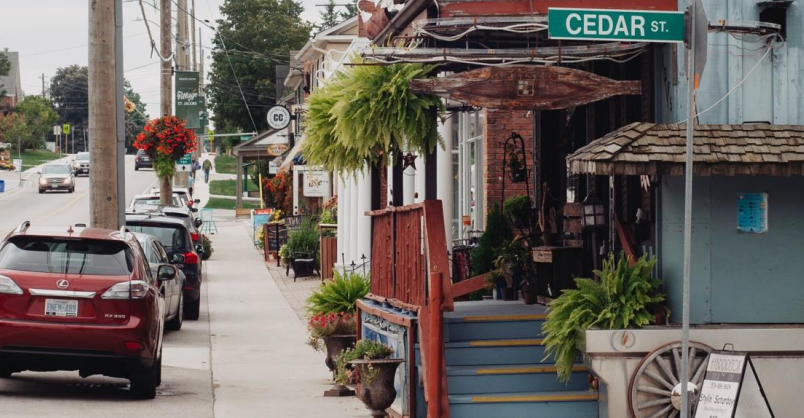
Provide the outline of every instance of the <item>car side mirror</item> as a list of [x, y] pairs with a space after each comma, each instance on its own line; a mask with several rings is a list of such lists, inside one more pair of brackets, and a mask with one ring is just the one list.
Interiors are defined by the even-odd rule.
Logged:
[[194, 222], [194, 226], [197, 227], [201, 227], [203, 223], [203, 220], [199, 219], [196, 219]]
[[203, 246], [200, 244], [199, 244], [195, 246], [195, 248], [196, 252], [200, 255], [203, 255], [205, 251], [204, 250]]
[[183, 254], [177, 254], [179, 253], [175, 254], [171, 257], [171, 262], [175, 264], [182, 264], [185, 262], [185, 258]]
[[159, 280], [163, 282], [170, 281], [174, 280], [177, 274], [177, 271], [175, 267], [171, 265], [159, 265], [157, 272], [157, 276]]
[[201, 200], [199, 199], [195, 199], [194, 202], [196, 204], [200, 204]]
[[[198, 212], [198, 209], [193, 207], [190, 208], [191, 212], [196, 213]], [[197, 224], [196, 226], [198, 226]]]

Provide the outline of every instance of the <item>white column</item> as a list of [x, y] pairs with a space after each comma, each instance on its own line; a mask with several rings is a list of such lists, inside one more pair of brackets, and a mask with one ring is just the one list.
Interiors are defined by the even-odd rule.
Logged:
[[[301, 166], [297, 166], [293, 168], [293, 216], [298, 215], [299, 211], [299, 192], [303, 185], [301, 181], [301, 170], [302, 170]], [[237, 193], [242, 193], [239, 189]]]
[[415, 192], [416, 194], [414, 200], [417, 203], [424, 201], [425, 195], [425, 189], [426, 169], [424, 159], [421, 155], [416, 159], [416, 163], [417, 169], [413, 172], [415, 172]]
[[393, 202], [393, 196], [392, 192], [393, 188], [393, 161], [392, 159], [386, 167], [387, 176], [386, 177], [387, 192], [386, 195], [386, 202], [381, 203], [381, 207], [385, 207], [389, 202]]
[[347, 260], [351, 253], [352, 237], [352, 230], [354, 229], [353, 216], [353, 210], [352, 199], [353, 189], [351, 186], [350, 179], [347, 174], [343, 181], [344, 205], [344, 218], [342, 222], [344, 234], [344, 244], [340, 253], [339, 251], [338, 258], [339, 262], [343, 262], [343, 260]]
[[358, 196], [358, 213], [357, 234], [358, 252], [357, 256], [360, 262], [362, 262], [361, 256], [365, 254], [368, 260], [371, 258], [371, 218], [365, 215], [365, 212], [371, 210], [371, 182], [370, 171], [367, 167], [364, 172], [359, 175], [357, 192]]
[[414, 196], [416, 189], [416, 182], [417, 172], [412, 166], [408, 166], [403, 172], [403, 205], [409, 205], [414, 203]]
[[451, 251], [452, 239], [453, 209], [453, 160], [452, 156], [453, 140], [453, 125], [458, 114], [454, 112], [449, 114], [445, 122], [439, 124], [439, 133], [443, 139], [444, 143], [444, 149], [438, 147], [436, 151], [437, 164], [437, 198], [442, 202], [448, 249]]
[[356, 175], [351, 175], [350, 178], [349, 188], [351, 189], [350, 200], [351, 209], [350, 219], [351, 223], [350, 230], [350, 252], [347, 254], [346, 263], [350, 264], [353, 262], [357, 263], [358, 254], [358, 242], [359, 238], [358, 231], [359, 222], [362, 214], [359, 213], [359, 207], [358, 202], [360, 191], [358, 187]]
[[345, 237], [347, 229], [347, 225], [345, 208], [347, 199], [346, 192], [342, 178], [339, 174], [335, 174], [334, 179], [338, 184], [338, 200], [337, 215], [338, 221], [337, 244], [336, 266], [340, 264], [340, 254], [344, 251], [345, 245]]

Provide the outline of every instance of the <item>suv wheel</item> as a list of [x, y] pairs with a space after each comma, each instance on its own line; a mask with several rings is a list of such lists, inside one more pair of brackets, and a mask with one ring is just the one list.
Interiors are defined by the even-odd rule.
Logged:
[[183, 324], [184, 314], [184, 299], [183, 295], [180, 295], [180, 299], [178, 309], [175, 317], [166, 323], [166, 329], [173, 331], [177, 331], [181, 330]]
[[138, 171], [139, 170], [139, 166], [135, 164], [135, 171]]
[[185, 309], [184, 315], [186, 319], [193, 320], [198, 320], [200, 315], [200, 294], [199, 299], [193, 302], [184, 305]]
[[130, 388], [132, 396], [137, 399], [154, 399], [156, 395], [156, 388], [161, 382], [161, 356], [148, 371], [138, 375], [132, 376], [130, 380]]

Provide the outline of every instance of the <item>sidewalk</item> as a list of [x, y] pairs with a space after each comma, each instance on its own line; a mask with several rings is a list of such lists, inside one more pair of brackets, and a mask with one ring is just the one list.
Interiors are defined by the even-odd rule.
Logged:
[[207, 284], [211, 327], [212, 365], [216, 417], [313, 417], [324, 416], [332, 418], [367, 417], [369, 413], [357, 398], [325, 398], [322, 393], [331, 386], [330, 374], [324, 363], [324, 355], [309, 348], [305, 343], [307, 337], [305, 324], [285, 298], [274, 280], [268, 272], [260, 254], [250, 243], [250, 235], [244, 223], [234, 220], [234, 211], [221, 211], [215, 210], [218, 233], [211, 237], [215, 251], [207, 267]]

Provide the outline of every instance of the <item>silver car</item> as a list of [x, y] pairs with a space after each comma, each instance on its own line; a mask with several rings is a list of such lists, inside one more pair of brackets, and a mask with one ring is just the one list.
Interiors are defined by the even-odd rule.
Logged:
[[46, 164], [38, 174], [40, 175], [39, 180], [39, 194], [44, 193], [48, 191], [65, 190], [72, 194], [75, 190], [75, 173], [70, 164], [64, 163], [53, 163]]
[[75, 158], [72, 163], [74, 171], [76, 172], [76, 175], [84, 174], [89, 175], [90, 167], [90, 152], [80, 152], [76, 154]]

